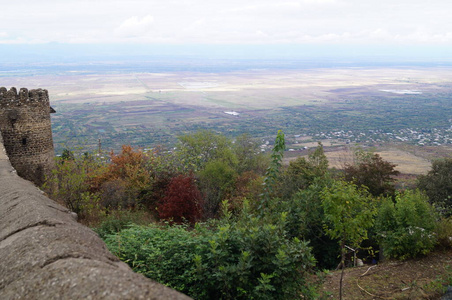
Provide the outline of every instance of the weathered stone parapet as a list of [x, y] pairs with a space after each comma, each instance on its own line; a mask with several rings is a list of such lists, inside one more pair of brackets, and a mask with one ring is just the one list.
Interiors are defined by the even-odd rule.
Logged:
[[176, 299], [185, 300], [190, 298], [133, 272], [128, 266], [109, 252], [101, 239], [90, 229], [76, 222], [72, 214], [64, 207], [56, 203], [47, 197], [31, 183], [21, 178], [15, 174], [4, 151], [0, 136], [0, 299]]
[[0, 107], [8, 107], [26, 105], [49, 105], [49, 95], [47, 89], [35, 89], [29, 90], [25, 88], [21, 88], [18, 93], [16, 88], [12, 87], [8, 90], [4, 87], [0, 87]]

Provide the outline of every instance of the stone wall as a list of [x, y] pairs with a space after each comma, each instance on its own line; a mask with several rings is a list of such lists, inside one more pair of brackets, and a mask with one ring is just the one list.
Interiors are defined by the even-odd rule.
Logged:
[[32, 181], [37, 185], [41, 185], [44, 181], [45, 175], [49, 174], [54, 165], [54, 152], [51, 125], [50, 113], [51, 109], [47, 90], [37, 89], [28, 91], [26, 88], [21, 88], [18, 93], [15, 87], [8, 90], [2, 86], [0, 89], [0, 128], [7, 153], [12, 164], [20, 176]]
[[17, 176], [9, 161], [3, 146], [0, 135], [0, 299], [177, 299], [184, 300], [190, 298], [133, 272], [130, 268], [109, 252], [101, 239], [90, 229], [78, 223], [67, 209], [48, 198], [30, 182]]

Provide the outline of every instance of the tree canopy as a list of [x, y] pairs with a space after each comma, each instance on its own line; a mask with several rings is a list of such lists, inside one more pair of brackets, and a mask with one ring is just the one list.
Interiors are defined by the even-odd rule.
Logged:
[[394, 177], [401, 173], [395, 169], [396, 165], [384, 160], [379, 154], [369, 155], [361, 156], [357, 164], [351, 165], [347, 165], [344, 170], [345, 178], [346, 181], [352, 182], [359, 186], [363, 186], [367, 187], [369, 192], [374, 196], [378, 196], [383, 195], [383, 196], [394, 195], [395, 190], [394, 183]]
[[445, 215], [452, 215], [452, 158], [446, 158], [433, 161], [431, 170], [425, 175], [418, 177], [418, 187], [426, 193], [431, 203], [441, 207]]

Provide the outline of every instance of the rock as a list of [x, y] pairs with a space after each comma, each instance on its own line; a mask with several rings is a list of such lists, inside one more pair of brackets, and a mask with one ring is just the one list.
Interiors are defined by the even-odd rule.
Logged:
[[363, 261], [362, 260], [358, 258], [356, 261], [356, 266], [358, 266], [359, 267], [364, 265]]

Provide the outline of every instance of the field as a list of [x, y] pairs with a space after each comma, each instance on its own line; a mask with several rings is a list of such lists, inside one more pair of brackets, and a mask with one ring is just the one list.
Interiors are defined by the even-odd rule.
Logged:
[[[282, 129], [286, 133], [288, 145], [294, 152], [288, 156], [303, 155], [303, 149], [315, 146], [318, 140], [323, 140], [332, 166], [339, 167], [348, 159], [347, 145], [358, 144], [367, 147], [377, 147], [383, 157], [399, 165], [400, 171], [411, 174], [425, 173], [436, 154], [449, 155], [452, 139], [450, 135], [452, 108], [452, 68], [407, 68], [358, 68], [268, 69], [242, 70], [202, 72], [141, 70], [137, 72], [131, 71], [115, 71], [112, 65], [112, 71], [88, 72], [74, 70], [54, 71], [48, 74], [30, 74], [16, 73], [0, 74], [0, 85], [33, 88], [45, 88], [49, 90], [52, 106], [58, 112], [52, 116], [55, 146], [58, 154], [65, 148], [78, 149], [82, 151], [97, 149], [100, 140], [103, 150], [118, 150], [122, 144], [130, 144], [136, 147], [150, 147], [160, 144], [170, 146], [176, 142], [178, 136], [202, 129], [209, 129], [232, 137], [247, 132], [264, 142], [269, 141], [268, 150], [277, 130]], [[441, 145], [442, 150], [429, 154], [425, 147]], [[411, 145], [412, 149], [405, 148], [401, 145]]]
[[75, 104], [86, 103], [103, 103], [124, 102], [154, 99], [178, 105], [201, 106], [207, 108], [230, 108], [248, 110], [267, 109], [324, 103], [347, 103], [348, 97], [357, 95], [364, 96], [376, 95], [382, 98], [392, 97], [399, 95], [433, 95], [449, 91], [452, 85], [451, 81], [452, 69], [436, 68], [399, 68], [391, 69], [385, 68], [363, 69], [357, 68], [339, 69], [327, 68], [329, 69], [293, 70], [261, 70], [219, 73], [196, 73], [186, 72], [164, 73], [140, 73], [82, 74], [67, 72], [62, 74], [14, 77], [2, 77], [2, 86], [26, 86], [30, 88], [41, 87], [49, 89], [54, 104], [67, 103]]

